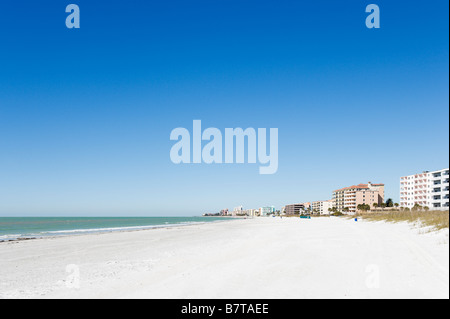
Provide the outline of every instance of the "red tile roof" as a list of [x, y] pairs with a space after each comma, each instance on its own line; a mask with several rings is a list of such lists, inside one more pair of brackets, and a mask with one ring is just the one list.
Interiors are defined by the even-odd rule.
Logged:
[[[333, 191], [336, 192], [351, 189], [369, 189], [368, 184], [357, 184], [359, 185], [355, 185], [348, 187], [346, 187]], [[385, 185], [381, 183], [379, 184], [370, 184], [373, 186], [383, 186]]]

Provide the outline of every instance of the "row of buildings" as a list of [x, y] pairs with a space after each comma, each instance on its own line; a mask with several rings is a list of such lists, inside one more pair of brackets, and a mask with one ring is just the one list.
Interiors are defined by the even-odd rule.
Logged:
[[258, 209], [244, 209], [242, 205], [237, 207], [235, 207], [231, 212], [228, 208], [222, 210], [218, 213], [212, 214], [204, 214], [204, 216], [235, 216], [233, 217], [244, 216], [254, 217], [263, 216], [268, 216], [273, 214], [276, 212], [274, 206], [269, 206], [261, 207]]
[[366, 184], [360, 184], [342, 188], [333, 191], [331, 199], [287, 205], [282, 208], [282, 211], [287, 215], [307, 213], [311, 213], [323, 215], [331, 214], [331, 210], [335, 207], [335, 210], [351, 214], [356, 213], [359, 205], [362, 204], [370, 205], [372, 207], [374, 203], [381, 205], [384, 201], [384, 184], [373, 184], [369, 182]]
[[[354, 185], [338, 189], [333, 191], [331, 199], [326, 200], [291, 204], [283, 206], [280, 211], [276, 211], [274, 206], [261, 207], [258, 209], [250, 209], [244, 210], [242, 206], [235, 207], [231, 212], [226, 209], [215, 215], [225, 216], [251, 216], [251, 217], [272, 215], [277, 212], [283, 215], [292, 215], [310, 213], [324, 215], [332, 213], [331, 210], [352, 214], [357, 213], [359, 205], [367, 205], [372, 208], [385, 202], [385, 185], [381, 183], [369, 183]], [[418, 205], [434, 210], [449, 210], [449, 168], [436, 171], [425, 171], [421, 173], [400, 177], [400, 200], [399, 207], [411, 209]]]

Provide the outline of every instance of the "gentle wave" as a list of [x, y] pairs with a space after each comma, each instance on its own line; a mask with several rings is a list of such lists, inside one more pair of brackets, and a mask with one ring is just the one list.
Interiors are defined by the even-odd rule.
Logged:
[[[109, 227], [105, 227], [82, 229], [54, 230], [16, 234], [10, 234], [0, 235], [0, 242], [5, 241], [28, 239], [51, 237], [77, 235], [93, 233], [103, 233], [125, 231], [134, 231], [150, 229], [163, 228], [167, 228], [179, 226], [185, 226], [205, 223], [205, 221], [184, 221], [182, 222], [174, 223], [164, 222], [163, 224], [147, 225], [131, 226]], [[215, 222], [214, 220], [209, 222]]]
[[196, 224], [200, 224], [203, 222], [184, 222], [186, 223], [166, 224], [159, 225], [137, 226], [120, 227], [106, 228], [84, 229], [65, 230], [57, 231], [53, 231], [43, 232], [40, 234], [52, 234], [73, 233], [78, 233], [101, 232], [106, 232], [126, 230], [140, 230], [144, 229], [163, 228], [169, 227], [189, 225]]

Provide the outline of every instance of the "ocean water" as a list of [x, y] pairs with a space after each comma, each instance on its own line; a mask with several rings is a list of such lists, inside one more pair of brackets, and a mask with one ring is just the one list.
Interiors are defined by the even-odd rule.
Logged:
[[219, 217], [0, 217], [0, 241], [15, 240], [29, 238], [36, 238], [93, 233], [118, 231], [147, 229], [165, 227], [170, 227], [184, 225], [189, 225], [198, 223], [215, 222], [227, 219]]

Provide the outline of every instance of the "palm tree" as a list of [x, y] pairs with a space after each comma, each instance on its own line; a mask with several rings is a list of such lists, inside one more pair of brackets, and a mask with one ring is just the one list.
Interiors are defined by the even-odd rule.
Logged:
[[377, 209], [379, 207], [378, 203], [373, 203], [373, 206], [376, 211], [376, 207]]
[[366, 204], [359, 204], [357, 207], [357, 209], [365, 212], [366, 211], [370, 210], [370, 205]]

